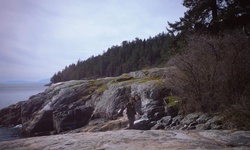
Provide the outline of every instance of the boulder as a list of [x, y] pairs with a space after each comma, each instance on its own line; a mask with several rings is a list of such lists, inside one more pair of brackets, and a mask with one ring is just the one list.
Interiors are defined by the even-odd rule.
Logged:
[[201, 114], [197, 119], [196, 122], [199, 124], [203, 124], [207, 122], [208, 120], [212, 118], [212, 116], [206, 113], [205, 114]]
[[198, 124], [197, 126], [196, 124], [196, 129], [199, 130], [208, 130], [209, 128], [207, 125], [203, 124]]
[[170, 116], [166, 116], [162, 118], [158, 121], [157, 120], [157, 124], [152, 127], [151, 129], [154, 130], [164, 129], [170, 125], [172, 121], [172, 117]]
[[122, 106], [128, 102], [129, 96], [131, 92], [130, 89], [130, 87], [125, 86], [123, 82], [119, 83], [113, 84], [108, 85], [107, 90], [104, 91], [102, 95], [98, 98], [96, 100], [95, 105], [94, 103], [95, 110], [93, 115], [97, 117], [113, 119], [117, 117], [118, 111]]
[[219, 116], [215, 116], [213, 117], [206, 122], [205, 124], [208, 128], [209, 129], [213, 129], [211, 130], [215, 129], [214, 130], [218, 129], [222, 129], [222, 123], [223, 125], [222, 121], [223, 117]]
[[164, 107], [165, 109], [166, 116], [167, 115], [172, 117], [176, 117], [178, 115], [179, 111], [177, 107], [173, 106], [166, 106]]
[[8, 107], [4, 108], [0, 110], [0, 125], [5, 126], [11, 127], [21, 124], [21, 106], [23, 102], [24, 101], [22, 101], [15, 104], [11, 105]]
[[194, 122], [196, 122], [196, 121], [202, 113], [199, 112], [195, 113], [189, 114], [182, 119], [180, 123], [183, 125], [188, 125]]
[[26, 130], [31, 123], [28, 122], [31, 121], [32, 121], [34, 117], [35, 118], [37, 114], [41, 114], [37, 112], [42, 109], [42, 106], [46, 103], [45, 100], [46, 100], [43, 96], [43, 94], [38, 94], [34, 96], [33, 96], [28, 100], [22, 103], [21, 108], [21, 120], [23, 125], [23, 129]]
[[181, 115], [179, 115], [175, 117], [172, 119], [172, 122], [170, 126], [171, 126], [171, 127], [180, 125], [181, 121], [183, 118], [183, 116]]
[[143, 130], [147, 130], [151, 129], [152, 125], [150, 122], [150, 120], [146, 119], [138, 119], [140, 120], [136, 120], [134, 123], [134, 129]]
[[72, 81], [61, 83], [59, 83], [52, 85], [43, 92], [33, 96], [27, 101], [23, 102], [21, 108], [22, 129], [24, 134], [31, 136], [35, 135], [39, 135], [50, 134], [50, 132], [56, 130], [55, 126], [54, 128], [55, 119], [53, 114], [56, 112], [67, 109], [66, 111], [62, 111], [61, 113], [67, 113], [67, 115], [69, 111], [74, 110], [76, 106], [72, 105], [70, 110], [67, 105], [69, 105], [78, 101], [85, 88], [82, 88], [87, 82], [83, 80], [78, 80], [80, 81]]
[[[53, 117], [52, 119], [53, 111], [51, 110], [48, 110], [44, 111], [39, 111], [31, 121], [27, 122], [26, 122], [22, 125], [26, 127], [27, 128], [23, 128], [23, 132], [24, 134], [29, 136], [40, 135], [45, 135], [50, 134], [50, 132], [54, 130], [53, 123]], [[29, 125], [25, 124], [28, 123], [29, 123]]]
[[78, 107], [71, 111], [72, 110], [59, 111], [60, 112], [56, 111], [53, 114], [53, 121], [54, 127], [57, 133], [59, 133], [65, 131], [72, 130], [81, 127], [85, 125], [89, 122], [90, 119], [94, 109], [92, 107], [82, 106], [80, 107]]
[[154, 125], [151, 129], [152, 130], [160, 130], [165, 128], [166, 127], [161, 124], [158, 123]]
[[164, 126], [165, 126], [165, 127], [170, 125], [172, 121], [172, 117], [170, 116], [165, 116], [167, 117], [163, 117], [161, 120], [157, 121]]

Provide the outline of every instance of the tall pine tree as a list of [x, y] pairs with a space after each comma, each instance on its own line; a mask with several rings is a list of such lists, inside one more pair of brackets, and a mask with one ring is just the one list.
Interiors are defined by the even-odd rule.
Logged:
[[180, 20], [174, 23], [168, 22], [170, 29], [167, 30], [170, 32], [176, 32], [181, 33], [199, 31], [205, 31], [211, 33], [217, 33], [223, 29], [228, 28], [234, 28], [240, 26], [246, 26], [250, 21], [250, 0], [183, 0], [183, 6], [189, 9], [185, 12], [184, 17], [180, 18]]

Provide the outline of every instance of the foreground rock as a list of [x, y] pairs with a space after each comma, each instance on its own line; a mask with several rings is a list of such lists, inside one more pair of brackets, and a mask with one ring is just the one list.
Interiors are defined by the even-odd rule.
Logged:
[[87, 132], [83, 133], [67, 134], [58, 135], [46, 136], [23, 139], [12, 141], [4, 142], [0, 142], [0, 150], [10, 149], [14, 150], [16, 149], [20, 150], [29, 149], [48, 149], [52, 150], [63, 149], [67, 150], [78, 149], [87, 150], [91, 149], [108, 150], [115, 150], [120, 149], [124, 150], [129, 149], [143, 150], [148, 149], [152, 150], [165, 149], [238, 149], [250, 149], [250, 132], [236, 131], [235, 132], [231, 131], [214, 130], [206, 131], [168, 131], [150, 130], [146, 131], [136, 130], [121, 130], [117, 131], [100, 132], [92, 133]]

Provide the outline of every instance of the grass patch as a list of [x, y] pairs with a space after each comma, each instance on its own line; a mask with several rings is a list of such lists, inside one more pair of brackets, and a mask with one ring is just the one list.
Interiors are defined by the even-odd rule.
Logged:
[[150, 80], [145, 79], [143, 81], [142, 79], [139, 83], [138, 81], [138, 84], [142, 84], [148, 82]]
[[166, 96], [165, 99], [168, 107], [176, 106], [180, 100], [180, 98], [176, 96]]
[[92, 90], [94, 91], [98, 91], [100, 93], [104, 92], [107, 88], [106, 84], [107, 83], [102, 80], [90, 80], [88, 86], [88, 88], [84, 91]]
[[160, 78], [159, 83], [158, 81], [155, 85], [159, 87], [164, 87], [165, 85], [165, 84]]
[[107, 90], [107, 86], [104, 84], [102, 85], [96, 88], [98, 89], [95, 89], [99, 91], [97, 92], [105, 92], [103, 91]]
[[[147, 77], [149, 78], [145, 78], [138, 82], [140, 84], [146, 83], [146, 82], [154, 80], [162, 80], [160, 78], [154, 77]], [[165, 82], [159, 82], [159, 86], [162, 86], [164, 83]], [[158, 85], [157, 84], [157, 86], [158, 86]]]
[[149, 80], [161, 80], [161, 78], [157, 77], [150, 77]]
[[81, 86], [83, 84], [81, 83], [76, 83], [78, 84], [69, 85], [68, 88], [72, 88]]
[[113, 81], [109, 84], [118, 84], [120, 82], [114, 81]]
[[129, 81], [130, 82], [134, 80], [136, 80], [136, 79], [127, 75], [123, 75], [122, 77], [118, 78], [114, 78], [113, 82], [112, 80], [111, 83], [112, 84], [117, 84], [123, 82], [128, 82]]

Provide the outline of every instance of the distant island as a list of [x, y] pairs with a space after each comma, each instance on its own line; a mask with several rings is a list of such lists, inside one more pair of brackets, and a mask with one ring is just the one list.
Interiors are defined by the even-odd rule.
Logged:
[[36, 81], [32, 81], [18, 80], [11, 80], [0, 82], [2, 84], [19, 84], [34, 83], [40, 83], [49, 84], [50, 83], [50, 79], [43, 79]]

